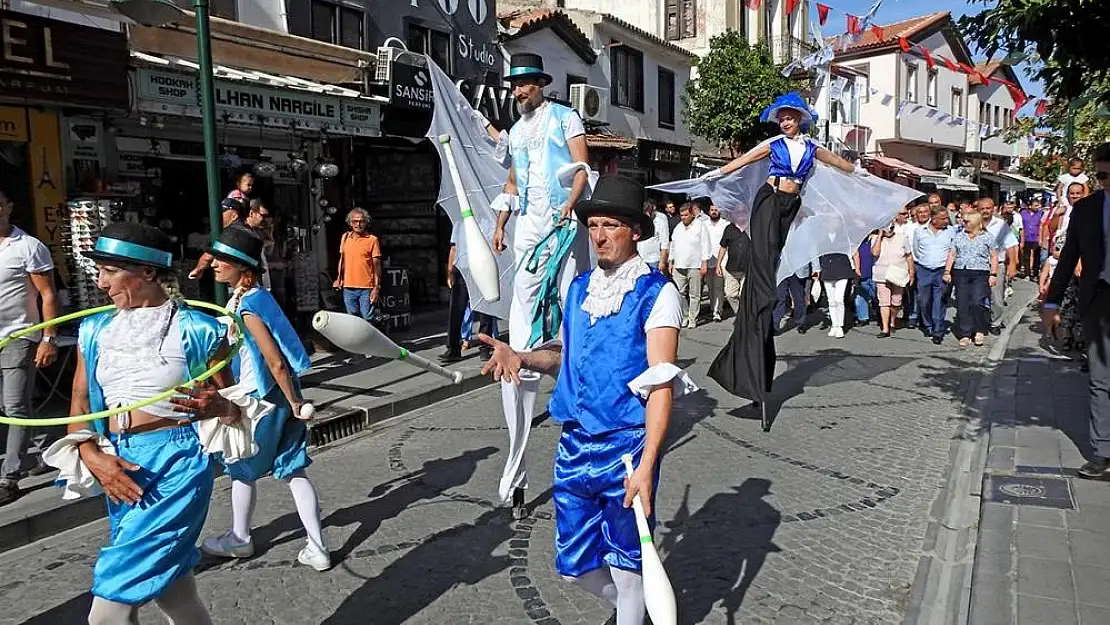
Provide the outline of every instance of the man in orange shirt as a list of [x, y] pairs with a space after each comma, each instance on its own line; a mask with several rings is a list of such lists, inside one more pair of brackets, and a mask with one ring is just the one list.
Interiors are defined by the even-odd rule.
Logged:
[[381, 267], [381, 251], [378, 238], [369, 232], [370, 218], [367, 212], [360, 208], [353, 208], [345, 218], [351, 230], [342, 237], [340, 245], [340, 257], [338, 269], [338, 277], [333, 286], [342, 289], [344, 302], [348, 314], [359, 316], [368, 321], [372, 319], [375, 305], [380, 297]]

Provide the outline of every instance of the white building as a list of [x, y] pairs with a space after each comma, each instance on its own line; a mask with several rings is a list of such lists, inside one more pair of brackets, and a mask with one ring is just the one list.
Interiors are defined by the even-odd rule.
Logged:
[[647, 184], [684, 177], [689, 174], [691, 136], [681, 114], [682, 100], [694, 57], [689, 51], [611, 15], [591, 11], [535, 9], [502, 14], [503, 33], [502, 44], [508, 53], [528, 52], [543, 55], [546, 70], [553, 76], [553, 83], [547, 90], [548, 96], [567, 102], [579, 110], [589, 130], [588, 141], [594, 166], [603, 171], [619, 172], [639, 177]]

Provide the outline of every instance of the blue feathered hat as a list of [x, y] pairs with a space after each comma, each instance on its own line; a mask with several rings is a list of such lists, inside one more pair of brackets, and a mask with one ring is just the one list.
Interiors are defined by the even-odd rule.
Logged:
[[812, 124], [818, 120], [818, 116], [815, 110], [810, 107], [798, 92], [791, 92], [780, 96], [773, 101], [771, 105], [764, 110], [760, 118], [760, 122], [768, 122], [777, 123], [777, 113], [782, 109], [792, 109], [798, 111], [801, 116], [801, 128], [803, 131], [808, 129]]

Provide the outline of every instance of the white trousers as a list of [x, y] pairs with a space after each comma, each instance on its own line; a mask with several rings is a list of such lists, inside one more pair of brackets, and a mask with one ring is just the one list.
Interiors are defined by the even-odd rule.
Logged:
[[830, 281], [822, 281], [825, 289], [828, 301], [830, 321], [833, 328], [843, 328], [845, 319], [846, 307], [845, 296], [848, 283], [847, 279]]

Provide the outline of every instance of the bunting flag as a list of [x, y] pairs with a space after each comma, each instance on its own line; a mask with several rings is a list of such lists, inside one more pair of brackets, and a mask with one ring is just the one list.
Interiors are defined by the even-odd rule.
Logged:
[[922, 47], [922, 48], [929, 72], [930, 71], [934, 70], [936, 64], [934, 59], [928, 49]]
[[745, 5], [749, 8], [754, 10], [759, 8], [762, 0], [745, 0]]
[[951, 71], [955, 72], [959, 72], [960, 70], [959, 66], [951, 59], [938, 55], [944, 63], [947, 68]]
[[788, 16], [792, 15], [796, 8], [800, 2], [800, 0], [786, 0], [786, 13]]
[[876, 25], [871, 25], [871, 31], [880, 42], [885, 39], [885, 35], [884, 31], [880, 26]]
[[821, 26], [825, 25], [827, 21], [830, 9], [830, 6], [819, 3], [816, 3], [816, 5], [819, 17], [819, 22]]
[[847, 31], [850, 35], [855, 36], [862, 34], [862, 30], [860, 26], [860, 17], [849, 14], [846, 16], [847, 24]]
[[902, 37], [898, 37], [898, 42], [900, 47], [903, 52], [911, 52], [911, 47], [909, 42], [906, 38]]
[[1047, 114], [1048, 105], [1048, 101], [1042, 98], [1038, 103], [1035, 112], [1035, 114], [1038, 118]]

